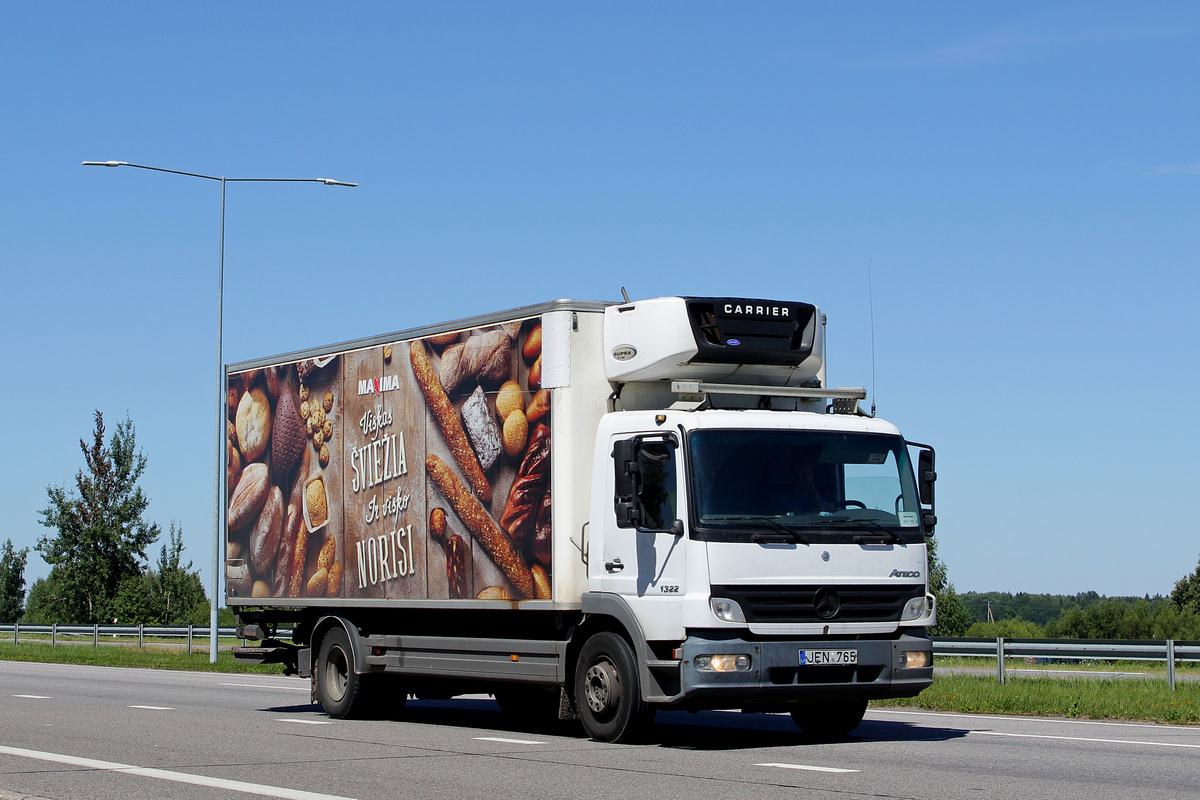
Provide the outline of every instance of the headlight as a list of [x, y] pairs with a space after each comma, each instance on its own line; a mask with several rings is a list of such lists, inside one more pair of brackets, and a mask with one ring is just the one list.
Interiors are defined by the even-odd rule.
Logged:
[[926, 611], [926, 599], [924, 596], [913, 598], [907, 602], [902, 612], [901, 621], [905, 621], [918, 619], [925, 615]]
[[750, 671], [750, 656], [743, 654], [715, 654], [713, 655], [699, 655], [694, 658], [694, 665], [697, 670], [719, 672]]
[[746, 623], [746, 621], [740, 605], [733, 600], [721, 598], [710, 598], [710, 606], [715, 616], [722, 621]]
[[901, 651], [898, 655], [898, 667], [910, 669], [927, 668], [930, 664], [930, 653], [923, 651]]

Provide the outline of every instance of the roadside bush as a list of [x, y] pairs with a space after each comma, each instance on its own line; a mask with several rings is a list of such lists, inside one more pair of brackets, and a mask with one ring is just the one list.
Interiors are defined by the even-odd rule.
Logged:
[[966, 637], [977, 637], [994, 638], [1002, 636], [1006, 638], [1043, 638], [1045, 634], [1041, 627], [1032, 622], [1017, 618], [1012, 618], [988, 622], [976, 622], [966, 632]]

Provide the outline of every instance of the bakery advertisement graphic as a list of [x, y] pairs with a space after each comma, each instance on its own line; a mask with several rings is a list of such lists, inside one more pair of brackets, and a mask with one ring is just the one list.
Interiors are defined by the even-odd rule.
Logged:
[[282, 598], [525, 600], [551, 598], [550, 390], [541, 388], [541, 327], [539, 319], [528, 319], [230, 373], [228, 380], [226, 595], [240, 604]]

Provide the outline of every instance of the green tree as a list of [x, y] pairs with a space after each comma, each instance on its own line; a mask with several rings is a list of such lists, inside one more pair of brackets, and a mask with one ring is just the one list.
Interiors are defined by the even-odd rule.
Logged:
[[65, 620], [64, 608], [57, 583], [52, 573], [49, 577], [39, 579], [32, 584], [27, 595], [25, 609], [22, 621], [33, 624], [51, 624]]
[[124, 624], [184, 625], [189, 624], [205, 624], [209, 613], [207, 598], [198, 572], [192, 569], [192, 562], [182, 563], [183, 544], [182, 529], [172, 522], [169, 529], [168, 542], [162, 546], [156, 566], [147, 572], [127, 578], [119, 588], [113, 604], [114, 616]]
[[1042, 638], [1044, 634], [1041, 627], [1032, 622], [1016, 618], [1008, 618], [991, 622], [982, 621], [973, 623], [965, 634], [969, 637], [992, 638], [998, 637], [1030, 639]]
[[28, 548], [16, 551], [10, 538], [0, 549], [0, 623], [10, 623], [18, 621], [21, 617], [26, 595], [24, 572], [27, 564]]
[[156, 568], [151, 574], [155, 610], [160, 624], [169, 625], [183, 625], [196, 622], [196, 610], [198, 606], [203, 607], [203, 623], [208, 619], [208, 600], [197, 570], [193, 570], [193, 563], [182, 564], [183, 543], [182, 538], [182, 528], [171, 522], [168, 544], [163, 545]]
[[929, 586], [937, 601], [937, 623], [930, 631], [930, 635], [942, 637], [954, 637], [963, 636], [973, 621], [971, 614], [955, 590], [953, 583], [949, 580], [946, 566], [939, 559], [936, 552], [936, 536], [927, 539]]
[[1196, 613], [1200, 613], [1200, 563], [1195, 571], [1176, 582], [1175, 587], [1170, 596], [1171, 601], [1181, 610], [1188, 609]]
[[84, 623], [109, 622], [114, 618], [114, 601], [123, 582], [142, 573], [146, 548], [159, 537], [160, 527], [142, 518], [149, 501], [137, 483], [146, 466], [146, 456], [136, 449], [134, 426], [128, 418], [119, 424], [107, 446], [104, 439], [105, 429], [102, 413], [96, 410], [92, 444], [79, 440], [87, 467], [77, 472], [75, 491], [70, 492], [64, 487], [48, 486], [49, 505], [42, 513], [42, 524], [58, 533], [39, 538], [36, 548], [51, 567], [51, 576], [62, 615], [58, 622]]

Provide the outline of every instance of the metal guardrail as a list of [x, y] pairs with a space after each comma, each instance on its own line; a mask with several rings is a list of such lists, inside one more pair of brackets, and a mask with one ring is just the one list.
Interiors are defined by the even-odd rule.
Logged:
[[[192, 652], [194, 639], [199, 639], [203, 642], [210, 637], [210, 626], [98, 625], [30, 624], [24, 623], [0, 624], [0, 636], [12, 636], [13, 643], [19, 643], [21, 635], [41, 637], [49, 636], [51, 646], [58, 645], [60, 637], [66, 637], [73, 643], [77, 643], [80, 637], [90, 638], [93, 647], [97, 647], [102, 638], [137, 638], [139, 647], [144, 647], [146, 637], [160, 639], [186, 639], [188, 654]], [[232, 626], [217, 628], [218, 637], [237, 638], [237, 628]], [[290, 630], [281, 630], [279, 636], [290, 636]]]
[[934, 656], [954, 656], [987, 658], [995, 661], [998, 683], [1006, 683], [1005, 659], [1009, 657], [1084, 660], [1165, 662], [1167, 666], [1167, 678], [1170, 688], [1174, 691], [1176, 683], [1176, 664], [1180, 662], [1200, 662], [1200, 642], [1168, 640], [1083, 640], [1061, 639], [1022, 639], [1000, 637], [994, 638], [950, 638], [933, 640]]

